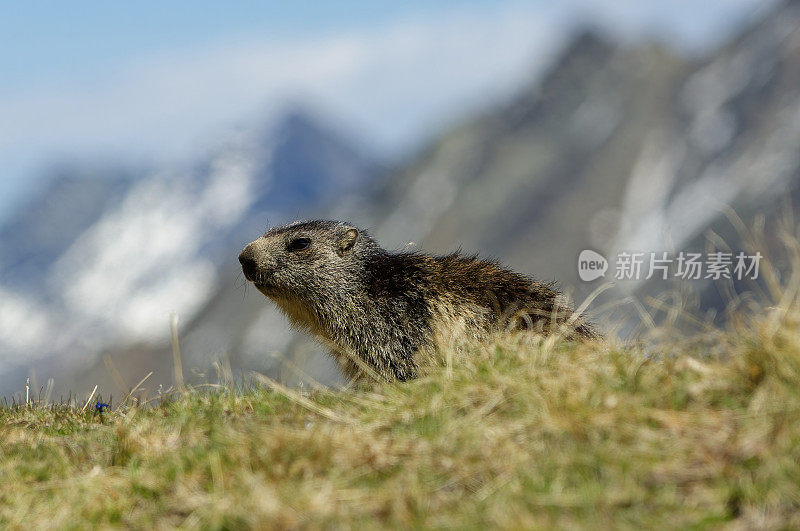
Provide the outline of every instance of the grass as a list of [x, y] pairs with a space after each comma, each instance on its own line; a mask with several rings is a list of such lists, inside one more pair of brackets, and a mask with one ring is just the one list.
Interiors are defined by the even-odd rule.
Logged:
[[519, 338], [456, 350], [421, 379], [405, 384], [378, 384], [363, 390], [295, 392], [276, 385], [252, 386], [245, 390], [188, 391], [156, 406], [127, 406], [103, 413], [64, 405], [0, 408], [0, 528], [80, 528], [94, 526], [237, 528], [244, 527], [363, 527], [531, 528], [552, 527], [707, 528], [800, 527], [800, 320], [795, 313], [774, 312], [760, 321], [719, 334], [709, 341], [660, 347], [654, 352], [612, 346], [535, 343]]

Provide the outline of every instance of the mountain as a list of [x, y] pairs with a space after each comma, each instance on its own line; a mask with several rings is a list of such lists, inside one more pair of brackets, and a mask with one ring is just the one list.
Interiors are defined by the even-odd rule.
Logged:
[[385, 192], [385, 204], [395, 204], [380, 231], [384, 238], [401, 245], [404, 234], [427, 249], [445, 251], [455, 246], [503, 258], [511, 266], [544, 279], [556, 278], [573, 289], [580, 289], [575, 262], [581, 249], [607, 246], [613, 227], [606, 226], [620, 205], [630, 181], [630, 175], [651, 131], [668, 126], [673, 119], [669, 102], [675, 85], [689, 71], [686, 61], [656, 44], [626, 48], [590, 31], [577, 36], [540, 82], [521, 91], [512, 101], [456, 128], [408, 168], [403, 170]]
[[[287, 382], [337, 382], [336, 370], [317, 345], [290, 331], [278, 312], [240, 278], [235, 256], [267, 226], [302, 217], [342, 217], [367, 228], [388, 248], [420, 247], [429, 253], [459, 249], [499, 258], [512, 267], [544, 280], [556, 279], [578, 302], [604, 281], [581, 282], [576, 271], [579, 252], [589, 248], [608, 257], [613, 277], [614, 257], [621, 251], [649, 252], [723, 249], [761, 251], [783, 275], [788, 261], [770, 250], [782, 240], [780, 220], [788, 214], [800, 219], [800, 105], [800, 1], [789, 1], [778, 6], [703, 58], [683, 56], [658, 43], [620, 41], [590, 30], [577, 35], [542, 77], [505, 102], [457, 124], [416, 155], [388, 170], [375, 164], [339, 136], [302, 113], [287, 113], [283, 120], [266, 128], [230, 133], [211, 154], [189, 167], [155, 168], [132, 175], [124, 170], [65, 172], [0, 232], [0, 394], [20, 387], [21, 378], [33, 367], [42, 381], [49, 374], [59, 375], [74, 390], [100, 383], [102, 392], [122, 392], [151, 370], [150, 389], [172, 384], [172, 357], [168, 334], [169, 313], [178, 312], [185, 377], [195, 382], [214, 380], [214, 371], [225, 373], [256, 369]], [[699, 310], [721, 313], [742, 289], [766, 289], [770, 286], [700, 280], [691, 283]], [[598, 302], [642, 300], [674, 287], [670, 282], [622, 280]], [[642, 313], [627, 305], [619, 308], [629, 334]], [[763, 227], [753, 238], [743, 232], [731, 211]], [[600, 324], [610, 330], [620, 315], [600, 316]]]
[[[231, 132], [202, 160], [186, 166], [152, 168], [135, 172], [117, 168], [64, 168], [0, 230], [0, 294], [0, 362], [0, 395], [5, 391], [3, 373], [20, 374], [13, 366], [34, 368], [40, 378], [91, 367], [102, 351], [116, 353], [132, 349], [145, 350], [168, 343], [170, 313], [179, 313], [182, 323], [192, 323], [220, 290], [220, 281], [239, 269], [235, 258], [242, 246], [263, 232], [268, 223], [278, 223], [313, 213], [342, 197], [353, 197], [373, 187], [379, 167], [331, 129], [295, 109], [264, 127]], [[20, 390], [20, 379], [10, 383]]]
[[[581, 282], [577, 274], [577, 257], [584, 248], [599, 251], [611, 260], [621, 251], [706, 250], [711, 242], [718, 247], [769, 253], [779, 214], [790, 197], [797, 215], [800, 153], [800, 2], [792, 1], [780, 5], [703, 59], [682, 57], [661, 45], [644, 43], [622, 44], [594, 32], [584, 32], [571, 43], [541, 81], [520, 91], [513, 100], [463, 123], [446, 134], [408, 166], [398, 170], [381, 196], [388, 213], [377, 232], [382, 239], [400, 247], [410, 240], [428, 250], [445, 251], [458, 247], [500, 257], [513, 267], [543, 279], [556, 279], [580, 301], [603, 281]], [[724, 310], [732, 292], [755, 286], [719, 286], [719, 282], [697, 281], [693, 285], [700, 297], [700, 310]], [[657, 294], [673, 287], [662, 282], [620, 282], [605, 300]], [[767, 226], [759, 243], [744, 240], [729, 219], [731, 208], [748, 223], [763, 215]], [[781, 257], [773, 256], [773, 264], [781, 266]]]
[[105, 209], [119, 202], [131, 184], [131, 172], [116, 168], [92, 166], [88, 165], [82, 167], [66, 166], [53, 169], [49, 185], [41, 190], [22, 208], [0, 228], [0, 284], [13, 285], [20, 290], [36, 290], [42, 285], [41, 280], [47, 276], [49, 265], [71, 245], [70, 236], [79, 234], [99, 219]]

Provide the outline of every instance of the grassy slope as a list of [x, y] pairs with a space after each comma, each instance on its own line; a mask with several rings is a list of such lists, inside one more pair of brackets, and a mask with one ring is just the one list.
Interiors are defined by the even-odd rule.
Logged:
[[[648, 360], [639, 352], [592, 346], [502, 344], [453, 355], [452, 364], [414, 382], [356, 391], [318, 391], [301, 396], [261, 388], [245, 392], [191, 393], [163, 406], [134, 408], [98, 415], [67, 408], [7, 408], [0, 411], [0, 527], [60, 527], [78, 523], [217, 527], [251, 525], [312, 526], [346, 523], [366, 527], [419, 525], [457, 527], [581, 526], [680, 527], [731, 523], [740, 527], [784, 525], [800, 526], [800, 324], [780, 323], [722, 335], [704, 347], [664, 349], [657, 358]], [[709, 359], [711, 350], [724, 352], [725, 360]]]

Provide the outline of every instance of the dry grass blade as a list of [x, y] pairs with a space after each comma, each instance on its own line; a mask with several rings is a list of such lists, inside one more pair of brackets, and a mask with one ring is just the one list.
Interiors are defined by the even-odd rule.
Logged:
[[353, 420], [345, 418], [331, 410], [312, 401], [302, 395], [298, 392], [290, 389], [280, 384], [274, 380], [262, 374], [255, 372], [251, 372], [252, 376], [271, 389], [281, 394], [306, 409], [337, 423], [350, 424], [354, 424]]
[[84, 412], [90, 403], [96, 392], [99, 385], [95, 385], [86, 402], [82, 408], [81, 407], [81, 412]]
[[[303, 393], [254, 372], [239, 389], [208, 383], [180, 391], [173, 387], [131, 407], [131, 397], [151, 375], [140, 380], [114, 415], [86, 415], [98, 388], [85, 403], [42, 406], [36, 401], [0, 407], [0, 528], [64, 528], [80, 523], [99, 528], [139, 527], [260, 528], [267, 522], [279, 528], [665, 528], [800, 528], [800, 460], [796, 459], [800, 430], [800, 312], [795, 287], [791, 285], [784, 306], [749, 306], [746, 297], [737, 298], [725, 330], [711, 327], [708, 320], [692, 319], [678, 292], [644, 298], [653, 317], [646, 333], [658, 341], [630, 346], [612, 342], [560, 342], [529, 334], [497, 334], [492, 342], [442, 344], [418, 379], [401, 383], [375, 381], [350, 392], [322, 388]], [[683, 326], [694, 330], [689, 336], [676, 333]]]
[[177, 314], [172, 314], [170, 317], [170, 322], [171, 342], [173, 357], [173, 365], [175, 385], [179, 391], [184, 391], [184, 383], [178, 331], [178, 318]]
[[107, 354], [103, 356], [103, 361], [117, 388], [120, 393], [124, 393], [127, 388], [124, 379], [114, 363], [110, 355]]
[[130, 398], [146, 381], [148, 379], [152, 376], [153, 372], [154, 371], [150, 371], [147, 375], [140, 380], [130, 391], [123, 400], [120, 405], [121, 406], [125, 405]]

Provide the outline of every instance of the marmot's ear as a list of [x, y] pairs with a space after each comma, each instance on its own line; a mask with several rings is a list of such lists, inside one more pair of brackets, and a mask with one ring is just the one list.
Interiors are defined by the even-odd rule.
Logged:
[[355, 244], [358, 238], [358, 230], [354, 228], [348, 228], [339, 239], [337, 253], [338, 251], [339, 256], [343, 256], [351, 250]]

